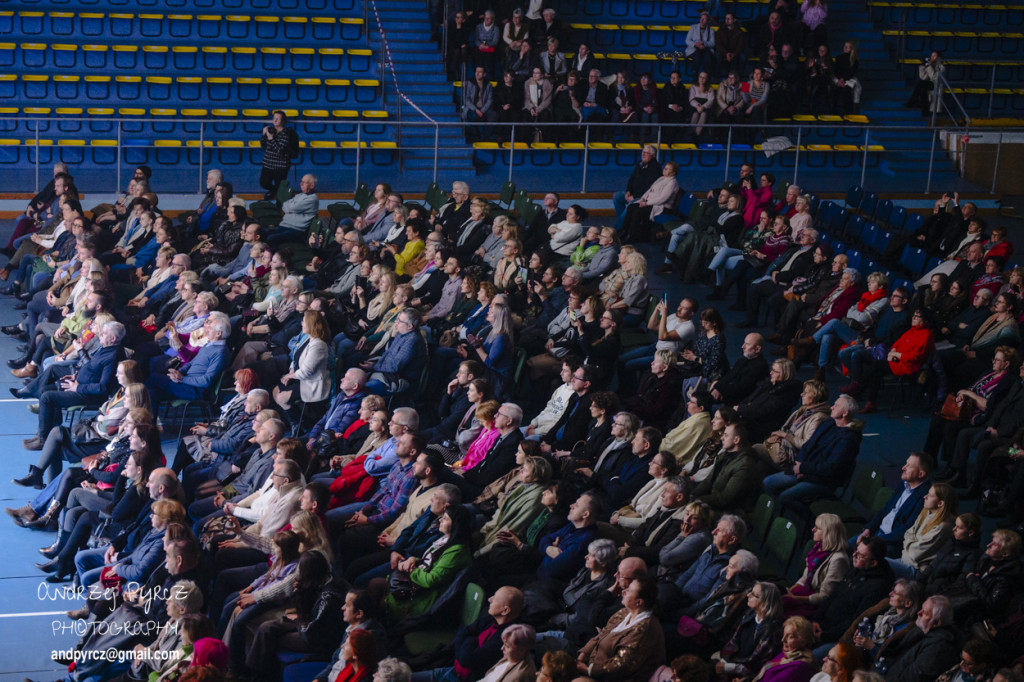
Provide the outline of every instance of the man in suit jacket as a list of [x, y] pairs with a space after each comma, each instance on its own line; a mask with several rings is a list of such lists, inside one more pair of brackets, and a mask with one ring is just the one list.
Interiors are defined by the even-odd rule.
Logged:
[[432, 215], [429, 220], [431, 226], [436, 228], [439, 223], [446, 239], [453, 241], [457, 235], [458, 228], [463, 225], [469, 217], [469, 209], [470, 189], [467, 183], [459, 180], [452, 183], [451, 200], [442, 205], [438, 210], [436, 216]]
[[[487, 77], [486, 69], [479, 65], [475, 70], [475, 78], [463, 84], [463, 118], [468, 122], [493, 122], [498, 117], [493, 110], [493, 87]], [[480, 129], [472, 129], [474, 138], [479, 137], [475, 131]]]
[[468, 385], [473, 379], [484, 377], [484, 367], [477, 361], [470, 358], [460, 363], [456, 376], [448, 385], [438, 407], [438, 415], [441, 419], [434, 427], [424, 430], [423, 435], [432, 443], [441, 442], [452, 439], [471, 405], [468, 395]]
[[124, 325], [118, 322], [108, 322], [99, 330], [100, 348], [89, 357], [73, 377], [69, 376], [59, 382], [61, 389], [43, 392], [39, 400], [38, 431], [35, 437], [22, 441], [27, 450], [41, 450], [44, 442], [52, 429], [60, 424], [62, 416], [62, 408], [78, 405], [99, 405], [111, 394], [114, 383], [117, 364], [125, 357], [121, 344], [126, 333]]
[[518, 446], [524, 437], [519, 429], [523, 417], [522, 409], [514, 403], [503, 403], [495, 416], [495, 425], [500, 435], [480, 463], [463, 473], [464, 480], [476, 488], [477, 496], [488, 485], [513, 469], [515, 465]]
[[876, 513], [859, 536], [851, 542], [851, 546], [856, 540], [877, 537], [886, 543], [887, 555], [892, 558], [898, 558], [901, 554], [905, 532], [915, 523], [923, 507], [924, 498], [931, 485], [931, 475], [934, 465], [932, 458], [924, 453], [910, 453], [901, 471], [902, 489], [895, 492], [882, 510]]
[[190, 362], [178, 369], [168, 369], [166, 374], [152, 374], [147, 382], [154, 414], [158, 413], [159, 403], [163, 398], [194, 400], [202, 398], [214, 385], [230, 358], [229, 350], [225, 340], [231, 332], [230, 322], [226, 314], [216, 311], [210, 314], [203, 327], [204, 334], [209, 341]]
[[652, 566], [658, 563], [661, 549], [679, 534], [679, 525], [682, 521], [685, 508], [689, 500], [691, 486], [686, 478], [681, 476], [674, 476], [667, 481], [663, 487], [659, 499], [660, 509], [638, 526], [633, 532], [625, 546], [623, 556], [643, 558], [647, 565]]
[[582, 366], [573, 373], [572, 383], [575, 393], [570, 399], [566, 408], [559, 419], [542, 439], [541, 447], [544, 452], [549, 453], [554, 450], [570, 450], [578, 441], [585, 440], [589, 429], [591, 396], [589, 394], [591, 386], [595, 378], [595, 373], [592, 367]]
[[758, 382], [767, 377], [769, 373], [769, 366], [763, 356], [764, 337], [758, 333], [750, 333], [745, 338], [742, 346], [743, 356], [718, 380], [711, 384], [710, 389], [711, 395], [715, 400], [730, 406], [739, 404], [743, 400], [752, 392]]
[[663, 436], [660, 431], [652, 427], [643, 427], [637, 431], [631, 442], [630, 452], [620, 452], [612, 468], [606, 461], [592, 479], [594, 486], [604, 492], [610, 508], [616, 509], [629, 502], [632, 498], [651, 478], [648, 470], [650, 461], [659, 450]]
[[782, 299], [783, 294], [792, 284], [795, 279], [806, 275], [813, 263], [814, 251], [818, 235], [815, 229], [806, 229], [801, 231], [795, 244], [769, 264], [765, 276], [755, 281], [749, 289], [746, 304], [746, 318], [741, 327], [757, 327], [760, 317], [762, 304], [766, 303], [770, 310], [779, 308], [777, 300]]

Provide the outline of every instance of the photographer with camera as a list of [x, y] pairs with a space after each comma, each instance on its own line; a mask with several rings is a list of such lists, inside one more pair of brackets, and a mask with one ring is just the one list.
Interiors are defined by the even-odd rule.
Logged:
[[933, 51], [918, 67], [918, 81], [912, 94], [903, 107], [908, 108], [920, 108], [922, 116], [926, 116], [938, 110], [939, 101], [932, 101], [932, 94], [940, 75], [945, 73], [945, 66], [942, 62], [941, 52]]
[[272, 124], [264, 127], [261, 136], [260, 143], [264, 153], [259, 183], [265, 190], [264, 199], [271, 200], [276, 199], [278, 188], [281, 182], [286, 179], [292, 163], [292, 159], [297, 158], [299, 154], [299, 142], [296, 130], [286, 127], [287, 117], [283, 111], [277, 109], [273, 114]]

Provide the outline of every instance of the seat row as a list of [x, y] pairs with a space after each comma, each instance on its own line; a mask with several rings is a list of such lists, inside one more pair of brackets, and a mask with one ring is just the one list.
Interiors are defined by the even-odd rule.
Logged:
[[[560, 0], [558, 7], [559, 14], [565, 17], [591, 17], [601, 20], [624, 18], [631, 21], [646, 19], [661, 20], [691, 19], [696, 20], [708, 4], [703, 0]], [[728, 9], [736, 13], [740, 20], [749, 20], [764, 13], [770, 0], [736, 0], [728, 4]]]
[[105, 71], [111, 69], [151, 72], [164, 70], [187, 71], [201, 70], [210, 71], [230, 70], [235, 72], [260, 71], [282, 76], [307, 74], [314, 71], [341, 77], [348, 75], [376, 75], [377, 67], [372, 50], [364, 48], [310, 47], [196, 45], [178, 44], [172, 45], [25, 43], [0, 42], [0, 69], [31, 69], [33, 73], [39, 73], [39, 69], [59, 69], [62, 74], [68, 69], [84, 68]]
[[79, 100], [83, 98], [106, 103], [112, 98], [147, 106], [151, 103], [161, 106], [168, 102], [200, 102], [204, 101], [238, 103], [248, 102], [293, 104], [297, 102], [342, 104], [347, 102], [366, 104], [378, 101], [380, 81], [375, 79], [274, 78], [167, 76], [96, 76], [29, 74], [0, 74], [0, 99], [11, 106], [18, 105], [20, 100], [34, 101]]
[[940, 3], [878, 0], [867, 0], [871, 15], [873, 19], [897, 26], [905, 20], [908, 26], [913, 28], [960, 27], [968, 26], [1004, 28], [1008, 26], [1024, 26], [1024, 8], [1019, 4]]
[[627, 23], [621, 24], [599, 23], [570, 23], [569, 28], [569, 44], [587, 43], [593, 49], [614, 47], [622, 49], [637, 48], [646, 48], [660, 50], [681, 50], [686, 48], [686, 38], [690, 25], [645, 24]]
[[[24, 107], [1, 107], [0, 112], [0, 134], [8, 138], [58, 133], [79, 134], [104, 134], [119, 130], [126, 134], [160, 135], [176, 134], [185, 137], [202, 133], [208, 138], [245, 133], [258, 136], [269, 119], [271, 111], [266, 109], [217, 109], [125, 108], [117, 109], [102, 107], [83, 109], [79, 107]], [[311, 109], [301, 110], [283, 109], [296, 127], [301, 137], [329, 133], [337, 135], [355, 135], [358, 122], [363, 124], [361, 137], [385, 134], [383, 123], [389, 119], [389, 112], [371, 109], [364, 110], [346, 109], [327, 110]]]
[[185, 10], [226, 9], [235, 9], [243, 11], [307, 11], [311, 12], [324, 11], [353, 12], [361, 7], [359, 0], [15, 0], [0, 0], [0, 6], [11, 5], [51, 5], [88, 6], [100, 10], [110, 9], [117, 11], [125, 8], [134, 9], [141, 7], [150, 7], [175, 11]]
[[190, 14], [170, 14], [37, 11], [0, 11], [0, 34], [18, 34], [26, 36], [116, 37], [131, 38], [175, 38], [289, 40], [355, 41], [363, 37], [364, 21], [359, 17], [254, 15]]
[[887, 29], [882, 32], [884, 36], [893, 40], [904, 38], [907, 53], [916, 53], [925, 56], [932, 51], [940, 51], [944, 57], [957, 56], [966, 58], [972, 56], [998, 56], [1015, 57], [1019, 56], [1024, 45], [1024, 33], [1016, 32], [986, 32], [964, 31]]
[[[128, 138], [121, 140], [121, 163], [129, 166], [147, 164], [170, 166], [181, 164], [211, 166], [259, 166], [263, 155], [258, 142], [235, 140], [202, 141], [194, 140]], [[47, 165], [60, 161], [77, 166], [109, 167], [118, 164], [118, 141], [113, 139], [99, 139], [88, 141], [80, 139], [40, 139], [36, 146], [36, 140], [0, 139], [0, 168], [37, 163]], [[358, 158], [359, 163], [386, 166], [395, 163], [396, 143], [386, 140], [370, 141], [357, 144], [355, 140], [319, 140], [301, 143], [300, 156], [294, 163], [300, 167], [317, 166], [326, 167], [355, 166]]]
[[[994, 69], [995, 82], [1000, 83], [1008, 83], [1015, 84], [1024, 82], [1024, 61], [1018, 60], [972, 60], [944, 59], [943, 63], [946, 68], [946, 77], [951, 82], [969, 81], [976, 82], [990, 82]], [[915, 66], [921, 64], [921, 58], [905, 59], [900, 62], [906, 65]]]
[[1024, 111], [1024, 88], [1002, 88], [974, 87], [968, 88], [954, 87], [953, 91], [963, 104], [964, 108], [970, 112], [988, 112], [990, 100], [992, 112], [1013, 114]]

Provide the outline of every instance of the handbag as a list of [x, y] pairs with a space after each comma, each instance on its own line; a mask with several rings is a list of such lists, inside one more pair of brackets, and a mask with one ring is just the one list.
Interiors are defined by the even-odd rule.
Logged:
[[389, 575], [388, 582], [388, 591], [396, 600], [403, 601], [411, 600], [419, 589], [416, 585], [412, 583], [407, 572], [395, 570]]
[[115, 573], [113, 566], [106, 566], [102, 568], [99, 580], [102, 586], [107, 589], [116, 590], [120, 591], [120, 589], [125, 582], [125, 579]]
[[947, 395], [940, 410], [939, 415], [942, 419], [949, 421], [968, 421], [974, 413], [974, 405], [972, 401], [962, 400], [958, 400], [956, 394], [951, 394]]

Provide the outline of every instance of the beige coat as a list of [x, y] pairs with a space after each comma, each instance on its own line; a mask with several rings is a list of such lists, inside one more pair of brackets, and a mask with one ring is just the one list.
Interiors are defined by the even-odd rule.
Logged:
[[706, 411], [687, 418], [666, 435], [661, 445], [661, 449], [672, 453], [675, 457], [681, 468], [690, 462], [711, 432], [711, 415]]
[[931, 561], [941, 547], [952, 535], [952, 522], [936, 524], [925, 530], [930, 514], [928, 510], [922, 510], [913, 526], [905, 532], [901, 562], [919, 569], [925, 568]]
[[813, 590], [813, 594], [809, 595], [809, 602], [814, 605], [820, 604], [829, 598], [851, 570], [851, 564], [848, 556], [844, 550], [836, 550], [824, 559], [815, 572], [808, 585], [808, 572], [806, 566], [802, 575], [796, 584], [806, 586]]

